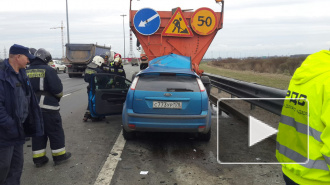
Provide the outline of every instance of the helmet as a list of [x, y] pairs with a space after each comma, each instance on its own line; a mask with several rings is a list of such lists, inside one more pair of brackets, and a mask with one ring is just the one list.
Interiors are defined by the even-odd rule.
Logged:
[[30, 53], [33, 55], [34, 55], [37, 50], [34, 48], [29, 48]]
[[104, 59], [100, 56], [95, 56], [93, 59], [92, 63], [93, 63], [99, 66], [99, 67], [104, 63]]
[[140, 57], [141, 61], [147, 61], [148, 59], [149, 58], [145, 55], [144, 55]]
[[114, 61], [115, 63], [120, 62], [121, 63], [122, 62], [121, 55], [118, 53], [114, 55]]
[[104, 63], [107, 64], [108, 62], [109, 56], [108, 52], [104, 54], [99, 55], [104, 59]]
[[120, 54], [118, 53], [117, 52], [114, 56], [114, 58], [120, 57], [121, 58], [122, 58]]
[[52, 57], [50, 53], [43, 48], [41, 48], [37, 50], [34, 54], [34, 57], [35, 55], [37, 59], [38, 58], [42, 60], [43, 62], [48, 63], [52, 60]]

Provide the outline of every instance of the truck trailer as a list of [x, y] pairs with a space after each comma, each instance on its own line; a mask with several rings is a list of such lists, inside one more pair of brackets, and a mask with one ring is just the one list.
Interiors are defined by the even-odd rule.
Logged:
[[89, 63], [93, 60], [94, 56], [99, 55], [108, 55], [110, 61], [113, 57], [113, 52], [111, 52], [111, 47], [102, 46], [94, 44], [66, 44], [66, 61], [68, 69], [68, 74], [70, 78], [75, 77], [80, 77], [83, 75], [86, 68]]

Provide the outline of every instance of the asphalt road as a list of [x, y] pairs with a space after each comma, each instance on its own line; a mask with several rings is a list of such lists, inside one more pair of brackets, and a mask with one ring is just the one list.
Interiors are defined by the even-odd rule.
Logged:
[[[210, 142], [202, 142], [195, 139], [194, 135], [175, 133], [140, 133], [135, 141], [126, 141], [120, 157], [117, 153], [110, 153], [121, 131], [121, 115], [115, 116], [108, 116], [105, 120], [97, 122], [83, 122], [82, 120], [87, 104], [86, 84], [82, 78], [69, 78], [67, 74], [61, 72], [60, 77], [64, 86], [64, 96], [61, 101], [61, 115], [66, 137], [66, 150], [72, 153], [72, 157], [68, 162], [55, 167], [51, 158], [51, 153], [48, 144], [47, 155], [50, 159], [49, 163], [39, 169], [33, 165], [32, 157], [31, 141], [27, 141], [24, 147], [24, 169], [21, 181], [21, 185], [70, 185], [74, 184], [81, 185], [94, 184], [108, 157], [118, 160], [110, 185], [166, 184], [171, 185], [191, 184], [208, 185], [218, 184], [231, 185], [261, 185], [284, 184], [282, 179], [281, 166], [277, 164], [219, 164], [217, 160], [217, 146], [219, 146], [219, 155], [228, 162], [235, 161], [243, 162], [247, 159], [257, 162], [261, 161], [274, 160], [275, 142], [268, 140], [260, 146], [250, 149], [241, 145], [247, 141], [247, 126], [239, 120], [225, 115], [219, 117], [219, 134], [220, 142], [217, 144], [217, 115], [212, 116], [212, 137]], [[127, 77], [130, 81], [133, 72], [138, 71], [140, 67], [125, 65]], [[147, 171], [147, 175], [140, 175], [141, 171]]]

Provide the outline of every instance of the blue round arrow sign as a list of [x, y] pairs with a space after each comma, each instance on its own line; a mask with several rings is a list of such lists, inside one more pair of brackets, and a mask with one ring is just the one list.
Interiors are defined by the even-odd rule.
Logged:
[[144, 8], [137, 11], [137, 12], [134, 17], [133, 21], [135, 29], [141, 34], [144, 35], [151, 35], [153, 34], [159, 29], [160, 25], [160, 17], [158, 13], [154, 10], [150, 8]]

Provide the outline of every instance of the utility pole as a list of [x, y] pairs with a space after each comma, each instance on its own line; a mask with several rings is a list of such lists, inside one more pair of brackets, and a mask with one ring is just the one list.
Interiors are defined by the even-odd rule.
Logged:
[[124, 40], [124, 56], [123, 59], [125, 56], [125, 34], [124, 21], [124, 17], [127, 15], [122, 14], [124, 15], [119, 15], [123, 17], [123, 26]]
[[70, 44], [69, 31], [69, 24], [68, 9], [68, 0], [66, 0], [66, 14], [67, 28], [67, 43]]
[[61, 29], [62, 41], [62, 60], [64, 60], [64, 56], [65, 58], [64, 53], [64, 41], [63, 28], [66, 28], [64, 27], [63, 26], [63, 20], [61, 23], [61, 27], [53, 27], [49, 29], [56, 29], [60, 28]]

